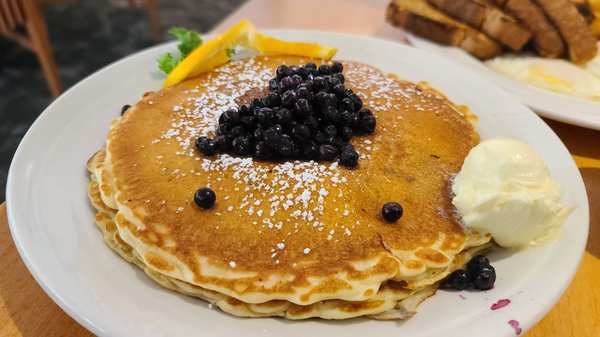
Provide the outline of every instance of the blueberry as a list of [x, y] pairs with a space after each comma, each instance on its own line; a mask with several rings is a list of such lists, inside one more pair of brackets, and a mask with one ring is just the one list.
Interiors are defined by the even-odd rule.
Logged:
[[337, 148], [340, 149], [345, 145], [345, 142], [339, 137], [335, 136], [331, 136], [327, 138], [326, 141]]
[[263, 108], [259, 108], [256, 112], [256, 117], [258, 121], [259, 122], [265, 125], [271, 125], [273, 121], [274, 117], [274, 113], [272, 109], [264, 107]]
[[269, 84], [268, 85], [270, 90], [277, 90], [278, 88], [278, 82], [276, 78], [272, 78], [274, 79], [269, 80]]
[[248, 130], [252, 130], [253, 129], [256, 122], [256, 118], [253, 116], [245, 116], [241, 118], [240, 123], [242, 126]]
[[292, 121], [293, 121], [293, 116], [290, 110], [289, 110], [285, 108], [282, 108], [277, 111], [276, 116], [276, 122], [285, 128], [290, 126]]
[[337, 134], [337, 129], [335, 125], [331, 124], [328, 124], [323, 130], [325, 135], [329, 137], [336, 136]]
[[357, 113], [359, 113], [359, 117], [362, 118], [366, 116], [373, 116], [373, 113], [368, 109], [362, 109]]
[[276, 92], [272, 92], [268, 94], [262, 99], [262, 100], [265, 107], [273, 108], [274, 107], [278, 105], [280, 100], [279, 94]]
[[319, 147], [316, 142], [312, 141], [310, 141], [304, 146], [303, 151], [303, 157], [306, 159], [310, 160], [315, 159], [318, 157], [319, 153]]
[[341, 149], [341, 152], [350, 151], [355, 151], [355, 149], [353, 145], [349, 143], [345, 143]]
[[334, 62], [331, 67], [331, 71], [334, 73], [341, 73], [343, 70], [343, 66], [342, 64], [338, 62]]
[[345, 76], [341, 73], [337, 73], [332, 76], [336, 78], [337, 78], [341, 84], [344, 84], [345, 82]]
[[340, 159], [340, 164], [347, 167], [355, 167], [358, 163], [359, 156], [357, 152], [354, 150], [347, 150], [349, 151], [345, 151], [341, 152]]
[[243, 136], [240, 136], [233, 139], [232, 146], [234, 152], [239, 155], [244, 155], [248, 154], [250, 145], [249, 142], [248, 138]]
[[246, 134], [246, 131], [244, 127], [240, 125], [241, 126], [238, 126], [234, 127], [231, 131], [232, 134], [237, 137], [237, 136], [241, 136]]
[[298, 123], [296, 120], [292, 119], [288, 124], [284, 126], [283, 133], [285, 133], [289, 135], [292, 133], [293, 128], [302, 123]]
[[332, 107], [336, 107], [339, 101], [335, 94], [327, 94], [323, 97], [322, 106], [323, 108]]
[[363, 105], [363, 103], [361, 99], [355, 94], [351, 94], [347, 96], [352, 102], [354, 106], [355, 111], [357, 111], [361, 109]]
[[471, 282], [468, 276], [466, 271], [462, 269], [458, 269], [453, 272], [446, 277], [442, 284], [442, 287], [448, 287], [453, 288], [459, 290], [463, 290], [468, 288]]
[[327, 75], [331, 74], [331, 68], [330, 66], [326, 64], [323, 64], [318, 67], [319, 74], [323, 75]]
[[319, 92], [314, 95], [314, 104], [315, 102], [317, 106], [321, 107], [324, 105], [327, 94], [326, 92]]
[[281, 90], [286, 91], [292, 89], [294, 89], [297, 84], [292, 78], [288, 76], [289, 77], [285, 77], [280, 80], [279, 86]]
[[220, 135], [216, 137], [216, 146], [219, 151], [224, 152], [229, 148], [230, 143], [227, 136], [223, 135]]
[[277, 68], [276, 72], [276, 76], [278, 80], [280, 80], [286, 77], [292, 76], [293, 75], [293, 71], [287, 66], [285, 65], [281, 65]]
[[381, 213], [384, 219], [389, 222], [395, 222], [399, 219], [400, 219], [403, 214], [403, 209], [401, 205], [399, 203], [395, 202], [388, 202], [384, 204], [382, 208]]
[[263, 128], [256, 128], [253, 133], [253, 136], [254, 138], [259, 140], [263, 138], [265, 134], [265, 129]]
[[197, 190], [194, 195], [194, 200], [197, 205], [203, 208], [209, 208], [214, 205], [214, 204], [216, 200], [216, 195], [214, 191], [207, 187], [204, 187]]
[[251, 103], [250, 105], [250, 109], [253, 111], [254, 111], [258, 108], [264, 107], [262, 100], [258, 98], [254, 98]]
[[341, 83], [338, 77], [334, 76], [326, 76], [328, 77], [327, 80], [330, 87], [331, 88], [335, 87], [336, 85], [340, 85]]
[[339, 123], [344, 126], [350, 126], [352, 122], [352, 115], [348, 111], [344, 111], [340, 113], [339, 118]]
[[309, 62], [305, 64], [304, 68], [308, 70], [309, 71], [313, 71], [317, 70], [317, 68], [316, 64], [312, 62]]
[[489, 261], [486, 256], [481, 255], [477, 255], [473, 257], [472, 257], [470, 261], [467, 264], [466, 268], [469, 275], [473, 275], [475, 274], [477, 269], [481, 267], [488, 266], [490, 265]]
[[355, 131], [360, 131], [361, 125], [361, 120], [360, 116], [358, 112], [354, 112], [356, 113], [350, 113], [350, 122], [349, 126]]
[[360, 119], [360, 131], [368, 134], [373, 132], [376, 126], [376, 120], [374, 116], [371, 116], [367, 115]]
[[293, 75], [292, 77], [291, 75], [291, 79], [293, 83], [293, 88], [297, 88], [296, 87], [303, 82], [303, 80], [301, 76], [297, 75]]
[[130, 108], [131, 108], [131, 105], [124, 105], [121, 110], [121, 115], [122, 117], [124, 113]]
[[326, 140], [326, 138], [325, 134], [321, 131], [316, 131], [313, 138], [317, 143], [324, 143]]
[[340, 119], [340, 113], [333, 106], [329, 106], [324, 110], [323, 115], [323, 117], [326, 122], [334, 123], [335, 124], [339, 123]]
[[296, 92], [298, 98], [302, 98], [304, 99], [311, 100], [313, 97], [312, 93], [308, 89], [308, 88], [304, 86], [305, 87], [299, 87]]
[[337, 99], [342, 99], [346, 96], [344, 90], [345, 89], [344, 85], [340, 83], [334, 86], [333, 85], [332, 92], [339, 98]]
[[239, 112], [243, 117], [250, 116], [252, 115], [252, 111], [247, 105], [243, 105], [239, 108]]
[[220, 135], [225, 135], [229, 134], [233, 127], [230, 124], [226, 123], [222, 123], [221, 125], [220, 123], [217, 129], [217, 134]]
[[271, 129], [275, 130], [276, 132], [281, 134], [283, 131], [283, 127], [281, 126], [282, 125], [277, 124], [273, 125]]
[[298, 86], [300, 87], [304, 87], [311, 92], [312, 92], [313, 81], [312, 79], [308, 79], [303, 83]]
[[494, 284], [496, 279], [496, 275], [494, 267], [490, 265], [486, 266], [482, 266], [477, 269], [475, 274], [471, 274], [472, 280], [475, 288], [481, 290], [487, 290], [492, 288]]
[[272, 128], [269, 128], [265, 133], [263, 138], [266, 144], [267, 145], [272, 148], [275, 149], [278, 147], [281, 141], [282, 137], [281, 133]]
[[309, 74], [309, 71], [304, 67], [298, 67], [298, 70], [296, 71], [297, 75], [301, 76], [304, 79], [306, 79]]
[[294, 106], [294, 111], [298, 117], [302, 119], [308, 117], [312, 111], [312, 107], [307, 99], [298, 99]]
[[311, 116], [308, 117], [308, 118], [304, 120], [303, 124], [307, 126], [311, 132], [315, 132], [318, 128], [319, 124], [315, 117]]
[[298, 124], [293, 128], [292, 133], [293, 138], [297, 140], [302, 143], [303, 143], [310, 139], [311, 133], [310, 129], [305, 125], [301, 124]]
[[312, 90], [313, 92], [328, 91], [329, 89], [328, 83], [326, 82], [324, 78], [319, 76], [314, 78], [312, 86]]
[[287, 106], [293, 106], [293, 105], [297, 100], [297, 94], [292, 90], [288, 90], [282, 95], [281, 96], [281, 103]]
[[300, 142], [296, 140], [293, 140], [293, 151], [292, 155], [290, 155], [291, 158], [300, 159], [302, 155], [303, 143]]
[[353, 136], [353, 130], [349, 127], [345, 126], [341, 128], [340, 136], [342, 140], [347, 141], [349, 141]]
[[292, 138], [288, 135], [281, 135], [281, 140], [277, 147], [277, 150], [281, 155], [290, 157], [294, 152], [294, 144]]
[[355, 107], [353, 102], [350, 98], [346, 97], [347, 98], [344, 98], [340, 101], [338, 106], [340, 110], [345, 111], [353, 112], [355, 111]]
[[318, 157], [320, 160], [329, 161], [333, 161], [337, 155], [338, 153], [338, 149], [334, 146], [330, 144], [323, 144], [319, 146], [319, 153]]
[[261, 141], [256, 144], [254, 151], [254, 156], [259, 159], [263, 159], [263, 160], [271, 158], [273, 154], [272, 150], [262, 141]]
[[196, 146], [203, 155], [207, 156], [211, 156], [217, 153], [217, 146], [216, 141], [207, 137], [200, 137], [196, 140], [195, 144]]

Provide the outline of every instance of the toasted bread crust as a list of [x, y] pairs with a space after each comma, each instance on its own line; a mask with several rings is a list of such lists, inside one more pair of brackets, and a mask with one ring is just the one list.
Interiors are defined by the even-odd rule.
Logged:
[[531, 37], [531, 32], [521, 25], [513, 18], [508, 14], [496, 7], [490, 2], [482, 0], [430, 0], [428, 1], [445, 13], [459, 20], [488, 35], [495, 40], [507, 46], [514, 51], [519, 51], [528, 42]]
[[457, 27], [418, 14], [401, 9], [393, 3], [387, 7], [386, 13], [387, 21], [393, 25], [401, 27], [417, 35], [425, 37], [435, 42], [446, 45], [458, 45], [465, 35], [463, 31]]
[[415, 34], [442, 44], [458, 46], [475, 56], [481, 59], [488, 59], [496, 56], [501, 53], [501, 46], [496, 42], [485, 35], [447, 16], [428, 4], [426, 0], [393, 0], [387, 8], [386, 13], [387, 21], [392, 25], [404, 28], [406, 30]]
[[558, 30], [547, 17], [542, 9], [531, 0], [494, 0], [500, 6], [507, 12], [513, 15], [520, 20], [522, 24], [532, 32], [534, 45], [539, 54], [544, 57], [553, 58], [559, 57], [564, 54], [565, 48], [563, 41]]
[[561, 36], [567, 44], [569, 57], [572, 62], [580, 64], [586, 62], [595, 57], [597, 53], [597, 45], [596, 40], [582, 15], [578, 12], [574, 4], [566, 0], [535, 0], [538, 5], [542, 8], [553, 23], [559, 28]]

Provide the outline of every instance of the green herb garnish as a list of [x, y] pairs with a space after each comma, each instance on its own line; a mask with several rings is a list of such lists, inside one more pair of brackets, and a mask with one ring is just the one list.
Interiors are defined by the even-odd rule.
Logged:
[[236, 52], [234, 48], [226, 48], [225, 51], [226, 51], [226, 55], [231, 59], [236, 53]]
[[168, 75], [189, 53], [202, 44], [202, 40], [199, 33], [195, 31], [180, 27], [174, 27], [169, 30], [169, 33], [177, 38], [180, 42], [178, 46], [179, 53], [179, 57], [174, 57], [171, 53], [167, 53], [161, 56], [158, 60], [158, 68]]

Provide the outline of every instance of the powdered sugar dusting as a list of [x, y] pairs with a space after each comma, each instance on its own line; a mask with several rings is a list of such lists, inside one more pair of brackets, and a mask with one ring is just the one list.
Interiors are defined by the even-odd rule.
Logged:
[[[347, 180], [338, 169], [337, 163], [320, 163], [313, 161], [289, 161], [268, 165], [255, 161], [251, 158], [234, 157], [228, 154], [220, 154], [214, 157], [201, 159], [200, 169], [213, 179], [229, 177], [234, 179], [238, 190], [244, 190], [245, 194], [240, 203], [237, 207], [228, 206], [227, 213], [239, 210], [245, 211], [248, 216], [254, 216], [258, 217], [257, 223], [262, 229], [281, 230], [285, 227], [290, 233], [297, 232], [301, 223], [317, 229], [326, 225], [318, 219], [324, 213], [324, 207], [327, 198], [337, 198], [343, 194], [342, 186], [347, 184]], [[275, 220], [280, 211], [285, 211], [289, 216], [286, 221], [288, 224]], [[330, 186], [329, 181], [336, 181], [335, 186]], [[349, 236], [351, 232], [348, 228], [345, 234]], [[263, 202], [267, 208], [264, 214]], [[344, 214], [349, 214], [349, 210], [345, 209]], [[224, 196], [223, 200], [227, 200], [230, 196]], [[263, 209], [257, 210], [259, 206]]]
[[[201, 136], [208, 136], [215, 133], [218, 119], [223, 112], [237, 106], [236, 100], [247, 92], [255, 88], [264, 87], [272, 75], [272, 70], [264, 66], [254, 59], [233, 61], [222, 67], [216, 69], [208, 77], [209, 81], [204, 81], [195, 88], [188, 92], [184, 101], [173, 107], [173, 116], [170, 128], [164, 131], [160, 138], [152, 142], [156, 143], [163, 139], [175, 139], [182, 149], [176, 154], [191, 156], [195, 156], [193, 140]], [[219, 90], [222, 86], [226, 90]]]
[[[203, 177], [217, 194], [217, 216], [228, 213], [253, 226], [260, 235], [275, 234], [278, 241], [269, 242], [270, 255], [274, 263], [280, 263], [293, 242], [279, 239], [307, 230], [314, 231], [327, 241], [352, 240], [361, 232], [355, 229], [361, 226], [360, 222], [352, 219], [357, 210], [344, 203], [349, 196], [343, 194], [354, 171], [338, 167], [338, 163], [293, 160], [266, 163], [257, 161], [250, 157], [239, 157], [223, 154], [207, 157], [200, 155], [194, 145], [194, 141], [200, 136], [214, 136], [220, 115], [227, 110], [238, 106], [238, 101], [252, 91], [266, 87], [269, 79], [273, 77], [273, 71], [259, 60], [243, 60], [231, 62], [208, 75], [208, 79], [183, 92], [181, 102], [175, 102], [170, 113], [170, 122], [160, 136], [153, 140], [150, 145], [165, 142], [177, 145], [176, 156], [190, 157], [195, 162], [193, 170], [163, 167], [169, 164], [161, 155], [156, 157], [156, 161], [162, 168], [162, 173], [171, 175], [173, 179], [189, 176]], [[371, 67], [357, 64], [346, 67], [348, 85], [363, 101], [366, 107], [378, 114], [383, 114], [390, 110], [409, 108], [425, 109], [427, 100], [434, 94], [420, 91], [416, 85], [403, 85]], [[366, 139], [359, 136], [353, 142], [362, 160], [369, 160], [381, 146], [375, 138]], [[324, 215], [327, 205], [335, 205], [335, 212], [340, 218], [327, 221]], [[316, 254], [309, 246], [293, 253]], [[226, 228], [226, 222], [217, 222], [215, 229]], [[386, 132], [386, 125], [377, 125], [378, 130]], [[235, 262], [230, 261], [229, 266], [235, 269]], [[184, 207], [179, 207], [176, 212], [184, 212]], [[223, 188], [225, 180], [228, 186]]]

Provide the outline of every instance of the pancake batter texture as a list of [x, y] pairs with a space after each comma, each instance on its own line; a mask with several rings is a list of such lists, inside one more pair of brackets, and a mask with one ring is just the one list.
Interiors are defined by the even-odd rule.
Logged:
[[[344, 62], [345, 85], [353, 90], [377, 118], [377, 127], [372, 134], [355, 136], [351, 142], [361, 156], [358, 167], [350, 169], [331, 162], [297, 161], [269, 162], [223, 154], [205, 158], [193, 145], [198, 136], [214, 136], [220, 114], [228, 109], [247, 103], [262, 92], [280, 64], [299, 65], [310, 61], [297, 57], [259, 57], [252, 59], [238, 60], [169, 88], [146, 95], [111, 125], [106, 147], [95, 154], [86, 164], [91, 174], [89, 196], [97, 212], [96, 220], [108, 245], [128, 261], [137, 265], [154, 280], [167, 288], [203, 299], [233, 315], [251, 317], [278, 316], [294, 319], [311, 318], [340, 319], [363, 316], [379, 319], [402, 319], [412, 316], [420, 302], [435, 293], [439, 281], [466, 262], [474, 254], [488, 245], [490, 237], [463, 230], [455, 216], [451, 201], [450, 180], [460, 169], [466, 154], [480, 140], [470, 121], [473, 116], [424, 83], [417, 84], [397, 79], [364, 64]], [[381, 204], [394, 200], [403, 205], [404, 215], [397, 223], [388, 223], [380, 217]], [[202, 186], [210, 187], [217, 194], [217, 201], [211, 209], [203, 209], [194, 204], [193, 193]]]

